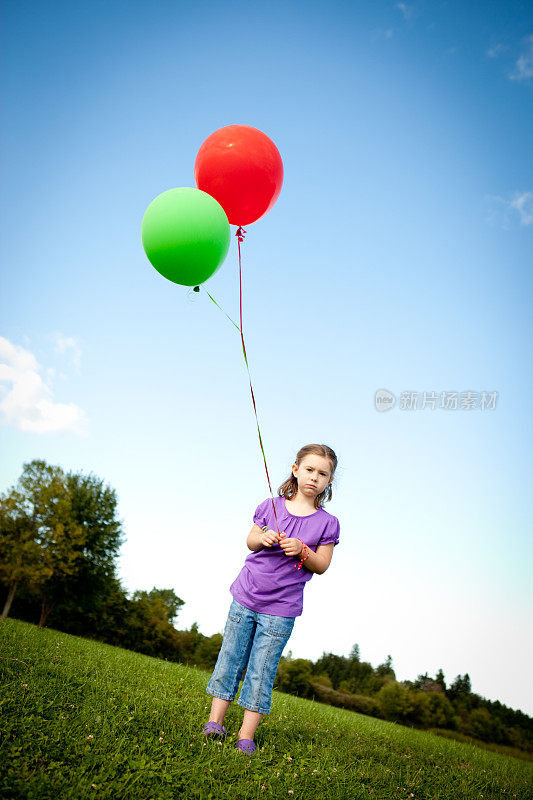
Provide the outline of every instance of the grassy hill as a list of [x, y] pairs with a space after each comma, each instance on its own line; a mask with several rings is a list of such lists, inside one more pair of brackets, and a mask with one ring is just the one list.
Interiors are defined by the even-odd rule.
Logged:
[[36, 800], [82, 798], [125, 800], [188, 798], [244, 800], [251, 798], [311, 798], [333, 800], [365, 798], [423, 800], [459, 800], [463, 798], [531, 798], [533, 794], [533, 765], [528, 762], [344, 710], [274, 692], [271, 714], [263, 718], [256, 735], [257, 752], [250, 756], [233, 749], [244, 709], [232, 703], [225, 720], [229, 736], [224, 743], [203, 740], [199, 732], [208, 717], [211, 699], [205, 690], [210, 673], [10, 619], [0, 627], [0, 669], [3, 683], [0, 698], [0, 797]]

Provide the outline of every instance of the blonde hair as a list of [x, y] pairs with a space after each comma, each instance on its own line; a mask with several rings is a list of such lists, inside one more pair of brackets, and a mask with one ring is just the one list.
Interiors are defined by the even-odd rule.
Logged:
[[[317, 495], [314, 502], [315, 508], [323, 507], [324, 503], [332, 499], [332, 492], [331, 483], [333, 479], [337, 465], [337, 458], [335, 453], [329, 446], [322, 444], [310, 444], [301, 448], [296, 455], [295, 463], [297, 468], [307, 455], [314, 454], [325, 458], [329, 460], [331, 465], [330, 472], [330, 482], [324, 491]], [[282, 496], [286, 499], [290, 500], [297, 494], [298, 488], [297, 478], [292, 473], [278, 489], [278, 496]]]

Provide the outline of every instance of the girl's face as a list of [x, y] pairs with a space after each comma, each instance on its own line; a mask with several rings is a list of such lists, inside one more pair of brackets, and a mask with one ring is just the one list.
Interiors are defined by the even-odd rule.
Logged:
[[309, 454], [303, 458], [298, 467], [295, 463], [292, 468], [293, 475], [297, 478], [298, 486], [298, 492], [307, 497], [313, 498], [320, 494], [327, 486], [330, 481], [331, 465], [329, 459], [315, 454]]

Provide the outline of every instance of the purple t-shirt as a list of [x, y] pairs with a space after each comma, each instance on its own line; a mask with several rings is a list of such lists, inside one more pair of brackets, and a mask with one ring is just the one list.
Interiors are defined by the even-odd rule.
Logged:
[[[294, 617], [302, 615], [304, 586], [312, 578], [314, 573], [306, 568], [305, 561], [300, 570], [294, 568], [300, 562], [298, 557], [286, 555], [279, 544], [275, 544], [270, 547], [264, 547], [246, 557], [244, 565], [236, 579], [230, 587], [230, 592], [236, 601], [253, 611], [279, 616]], [[321, 508], [307, 516], [295, 516], [287, 510], [284, 497], [277, 496], [274, 500], [280, 532], [286, 532], [286, 538], [300, 538], [314, 553], [319, 545], [339, 543], [340, 524], [337, 518]], [[268, 529], [277, 530], [271, 496], [258, 506], [253, 517], [254, 522], [260, 527], [267, 525]]]

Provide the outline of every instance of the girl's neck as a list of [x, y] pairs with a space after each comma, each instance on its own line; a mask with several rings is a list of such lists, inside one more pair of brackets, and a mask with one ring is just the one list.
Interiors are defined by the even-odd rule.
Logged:
[[296, 494], [289, 500], [284, 501], [288, 504], [290, 509], [296, 512], [308, 512], [310, 513], [316, 511], [317, 509], [314, 504], [314, 498], [311, 500], [303, 495], [302, 496], [298, 490]]

